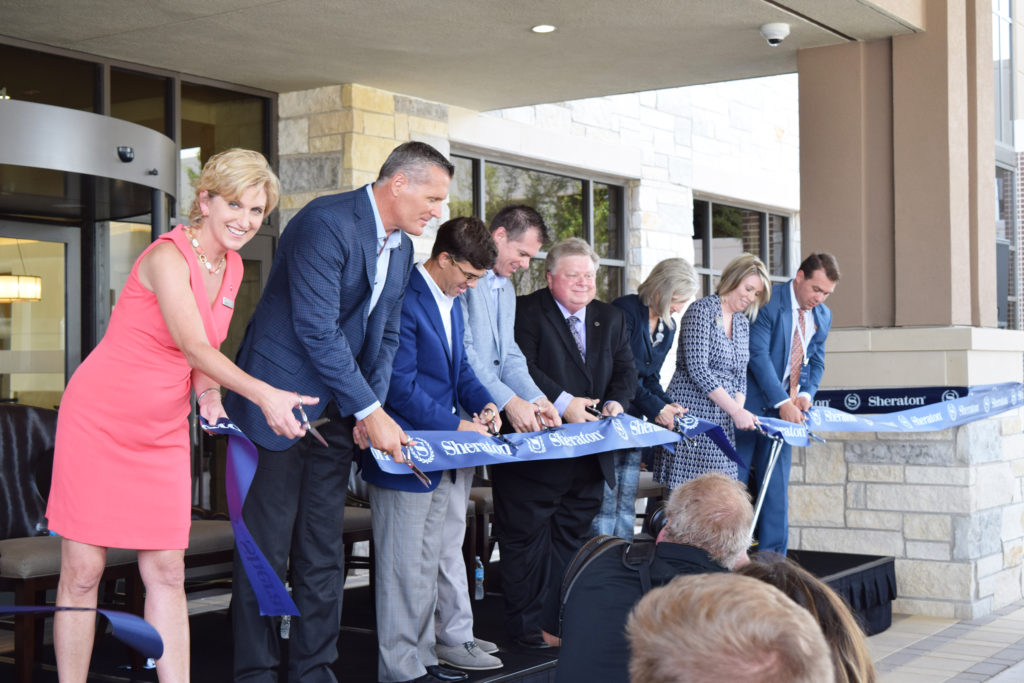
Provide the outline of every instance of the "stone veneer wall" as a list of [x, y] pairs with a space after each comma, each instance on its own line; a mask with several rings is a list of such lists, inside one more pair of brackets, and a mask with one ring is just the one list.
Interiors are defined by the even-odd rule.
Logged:
[[415, 139], [430, 143], [444, 153], [448, 154], [448, 106], [354, 84], [344, 84], [281, 94], [278, 101], [278, 136], [279, 168], [283, 191], [280, 205], [282, 229], [296, 212], [315, 197], [352, 189], [373, 181], [390, 151], [400, 143]]
[[790, 547], [813, 550], [895, 556], [899, 597], [893, 605], [894, 612], [962, 619], [976, 618], [1024, 597], [1021, 568], [1024, 546], [1024, 436], [1019, 409], [1001, 415], [938, 432], [912, 434], [888, 433], [825, 433], [829, 443], [794, 449], [790, 488]]

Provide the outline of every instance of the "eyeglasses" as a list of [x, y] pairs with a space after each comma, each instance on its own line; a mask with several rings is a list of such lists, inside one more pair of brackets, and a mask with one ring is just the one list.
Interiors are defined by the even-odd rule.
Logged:
[[470, 273], [463, 269], [454, 258], [449, 254], [449, 258], [451, 262], [460, 272], [465, 278], [467, 282], [471, 282], [475, 281], [479, 279], [483, 276], [482, 274]]

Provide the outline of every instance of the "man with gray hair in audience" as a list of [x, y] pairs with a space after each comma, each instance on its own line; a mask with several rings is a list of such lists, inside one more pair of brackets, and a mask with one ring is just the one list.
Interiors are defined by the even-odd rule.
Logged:
[[562, 647], [556, 671], [558, 683], [606, 681], [620, 683], [626, 680], [629, 652], [625, 634], [625, 625], [629, 612], [647, 590], [667, 583], [679, 575], [729, 571], [746, 563], [753, 515], [750, 497], [744, 485], [721, 473], [710, 473], [678, 486], [671, 495], [666, 508], [667, 521], [659, 536], [652, 559], [633, 564], [625, 561], [621, 549], [630, 547], [624, 544], [602, 553], [584, 566], [573, 582], [564, 606], [562, 625]]
[[760, 683], [834, 683], [835, 679], [831, 656], [821, 629], [810, 613], [773, 586], [749, 577], [733, 574], [678, 577], [665, 586], [651, 591], [640, 600], [628, 619], [627, 632], [630, 645], [629, 679], [630, 683], [736, 683], [740, 681], [756, 681]]

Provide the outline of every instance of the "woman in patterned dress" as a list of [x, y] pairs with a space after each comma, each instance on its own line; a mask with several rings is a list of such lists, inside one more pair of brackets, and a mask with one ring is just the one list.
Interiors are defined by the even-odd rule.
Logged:
[[[688, 408], [691, 416], [714, 422], [721, 426], [731, 442], [735, 443], [735, 429], [753, 429], [757, 418], [744, 407], [748, 358], [749, 320], [755, 319], [759, 307], [769, 302], [770, 284], [766, 267], [759, 259], [746, 252], [731, 261], [723, 271], [715, 294], [702, 298], [689, 307], [683, 317], [675, 372], [668, 389], [669, 399]], [[708, 472], [721, 472], [737, 478], [737, 466], [709, 437], [701, 435], [691, 443], [684, 440], [676, 444], [674, 450], [661, 449], [655, 461], [654, 480], [672, 488]]]

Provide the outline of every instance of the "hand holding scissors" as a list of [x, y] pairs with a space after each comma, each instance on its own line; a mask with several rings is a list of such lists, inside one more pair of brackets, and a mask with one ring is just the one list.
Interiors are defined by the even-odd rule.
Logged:
[[296, 393], [299, 402], [296, 408], [299, 414], [303, 428], [305, 429], [307, 434], [312, 434], [323, 446], [328, 447], [328, 443], [316, 428], [330, 420], [327, 418], [321, 418], [312, 423], [309, 420], [303, 408], [302, 397]]

